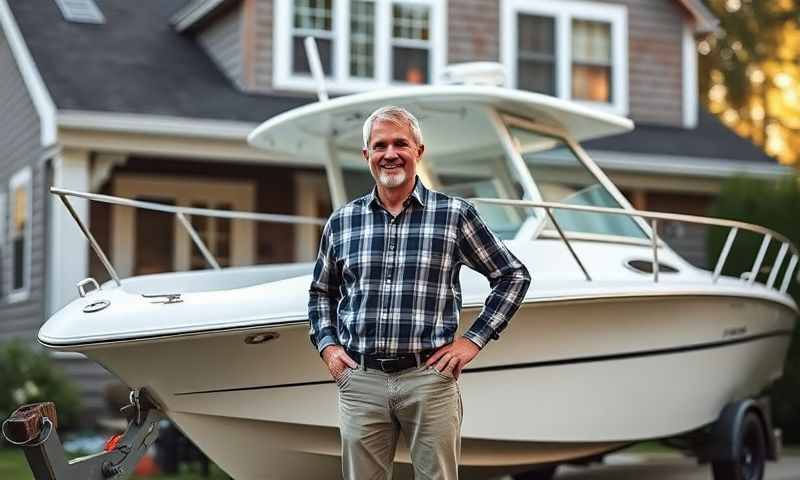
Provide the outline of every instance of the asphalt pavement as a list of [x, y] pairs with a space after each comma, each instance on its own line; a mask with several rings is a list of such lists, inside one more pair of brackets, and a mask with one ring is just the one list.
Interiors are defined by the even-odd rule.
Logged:
[[[713, 480], [710, 465], [698, 465], [694, 459], [672, 454], [639, 455], [622, 453], [608, 456], [604, 464], [585, 467], [574, 467], [566, 465], [559, 467], [555, 480]], [[780, 462], [767, 464], [765, 480], [800, 480], [800, 455], [794, 455], [782, 457]], [[510, 480], [511, 477], [504, 477], [497, 480]]]
[[[556, 476], [556, 480], [713, 480], [710, 465], [698, 465], [693, 459], [670, 454], [660, 455], [637, 455], [624, 453], [607, 457], [605, 464], [588, 467], [576, 467], [564, 466], [560, 467]], [[765, 480], [800, 480], [800, 454], [784, 455], [779, 463], [767, 463]]]

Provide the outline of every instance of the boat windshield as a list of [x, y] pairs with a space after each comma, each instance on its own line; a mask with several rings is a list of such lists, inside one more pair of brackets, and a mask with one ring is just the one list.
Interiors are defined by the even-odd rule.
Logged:
[[[468, 104], [459, 109], [431, 108], [417, 111], [426, 147], [424, 156], [417, 169], [418, 174], [428, 188], [463, 198], [487, 198], [507, 200], [539, 200], [591, 206], [621, 207], [614, 198], [563, 141], [519, 126], [485, 106]], [[531, 238], [541, 227], [540, 209], [477, 202], [475, 206], [490, 228], [500, 239]], [[558, 210], [553, 211], [564, 231], [647, 238], [635, 221], [625, 216]], [[365, 194], [375, 186], [364, 159], [354, 148], [357, 140], [354, 135], [337, 141], [336, 157], [343, 170], [343, 181], [347, 198], [351, 200]], [[552, 225], [545, 224], [543, 233], [547, 234]]]
[[[512, 124], [508, 128], [514, 142], [532, 175], [542, 201], [587, 206], [621, 208], [620, 204], [562, 139]], [[564, 232], [621, 236], [639, 238], [648, 238], [635, 220], [628, 216], [554, 209], [553, 214]], [[543, 232], [556, 234], [553, 226], [549, 221]]]

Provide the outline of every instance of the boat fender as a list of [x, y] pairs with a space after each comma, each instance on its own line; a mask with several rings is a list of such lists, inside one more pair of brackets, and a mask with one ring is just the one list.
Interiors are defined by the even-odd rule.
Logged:
[[765, 398], [760, 400], [750, 399], [741, 400], [729, 404], [723, 409], [719, 417], [712, 427], [707, 460], [716, 461], [736, 461], [739, 457], [739, 453], [741, 446], [743, 422], [746, 414], [751, 411], [755, 412], [760, 418], [764, 427], [764, 435], [767, 445], [767, 460], [777, 460], [777, 447], [774, 435], [771, 434], [772, 430], [769, 412], [769, 400]]

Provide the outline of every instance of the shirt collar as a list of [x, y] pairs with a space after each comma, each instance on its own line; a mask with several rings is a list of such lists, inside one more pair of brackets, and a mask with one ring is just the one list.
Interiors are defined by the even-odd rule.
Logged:
[[[413, 199], [421, 206], [424, 207], [427, 199], [428, 190], [417, 175], [415, 178], [415, 185], [410, 195], [404, 203], [404, 206]], [[372, 207], [381, 205], [376, 186], [372, 190], [368, 197], [368, 206]]]

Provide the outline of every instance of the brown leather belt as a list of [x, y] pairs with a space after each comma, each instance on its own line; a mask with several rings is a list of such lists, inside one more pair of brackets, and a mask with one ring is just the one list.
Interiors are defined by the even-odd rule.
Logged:
[[428, 351], [416, 353], [411, 353], [392, 355], [370, 354], [365, 355], [360, 353], [348, 350], [347, 353], [352, 359], [366, 369], [373, 369], [382, 371], [386, 373], [393, 373], [422, 365], [433, 353], [433, 351]]

